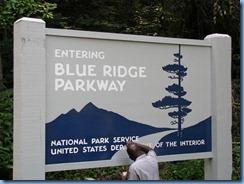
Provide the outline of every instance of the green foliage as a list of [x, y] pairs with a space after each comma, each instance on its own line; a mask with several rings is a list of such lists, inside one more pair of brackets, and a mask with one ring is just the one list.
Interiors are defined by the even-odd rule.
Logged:
[[233, 142], [240, 142], [240, 124], [241, 120], [240, 113], [240, 79], [232, 79], [232, 128]]
[[89, 180], [89, 178], [91, 178], [95, 180], [120, 180], [119, 172], [127, 171], [128, 170], [128, 166], [118, 167], [111, 167], [99, 168], [89, 169], [77, 170], [67, 171], [55, 172], [51, 172], [46, 174], [46, 180]]
[[52, 18], [53, 16], [51, 12], [51, 10], [55, 9], [57, 4], [53, 4], [41, 1], [33, 0], [4, 0], [1, 2], [2, 6], [0, 6], [0, 27], [3, 27], [9, 29], [12, 27], [14, 21], [23, 16], [31, 17], [33, 16], [41, 18]]
[[240, 174], [241, 168], [240, 169], [241, 162], [240, 147], [240, 145], [234, 145], [233, 148], [232, 152], [233, 158], [233, 167], [232, 176], [232, 180], [241, 180], [241, 172]]
[[1, 77], [0, 80], [6, 87], [11, 88], [13, 87], [13, 25], [16, 20], [23, 17], [28, 17], [41, 18], [45, 20], [49, 19], [53, 17], [52, 11], [56, 8], [57, 5], [53, 3], [49, 3], [41, 0], [1, 0], [0, 3], [0, 67], [0, 77], [3, 73], [3, 80]]
[[50, 172], [46, 174], [46, 180], [83, 180], [82, 176], [78, 170], [70, 170], [72, 171], [68, 171], [54, 172]]
[[204, 164], [203, 160], [191, 160], [187, 161], [181, 161], [164, 163], [160, 164], [160, 175], [163, 180], [203, 180], [204, 178]]
[[3, 179], [11, 179], [12, 177], [13, 154], [13, 92], [12, 88], [4, 91], [3, 90], [0, 94], [0, 178]]
[[[0, 56], [3, 62], [2, 64], [3, 70], [3, 76], [4, 76], [2, 81], [1, 81], [4, 86], [8, 88], [12, 88], [13, 86], [13, 54], [12, 49], [13, 51], [13, 46], [12, 39], [7, 39], [0, 42], [0, 52], [1, 56]], [[1, 92], [1, 87], [0, 90]]]

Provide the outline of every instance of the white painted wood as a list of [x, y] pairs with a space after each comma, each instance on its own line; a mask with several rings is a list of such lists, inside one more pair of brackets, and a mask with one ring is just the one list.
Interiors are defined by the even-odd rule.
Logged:
[[175, 44], [198, 46], [210, 46], [211, 44], [210, 45], [211, 42], [207, 40], [200, 40], [172, 38], [163, 37], [147, 36], [140, 35], [122, 34], [94, 32], [88, 31], [69, 30], [61, 29], [52, 29], [48, 28], [46, 30], [46, 34], [49, 36], [74, 37], [81, 38], [104, 39], [107, 40], [116, 40], [136, 42], [157, 43], [171, 44]]
[[[79, 162], [60, 164], [52, 164], [46, 165], [46, 172], [57, 171], [71, 170], [91, 168], [97, 168], [98, 166], [101, 167], [119, 166], [130, 165], [132, 162], [128, 159], [122, 159], [116, 158], [116, 160], [97, 161], [83, 162]], [[163, 156], [157, 157], [158, 162], [166, 162], [175, 161], [190, 160], [202, 158], [201, 159], [207, 158], [211, 158], [212, 156], [212, 152], [206, 152], [204, 153], [184, 154], [177, 155], [173, 155]]]
[[227, 35], [217, 34], [213, 34], [206, 37], [205, 40], [210, 40], [212, 45], [212, 100], [212, 144], [213, 158], [209, 159], [205, 159], [205, 180], [231, 180], [232, 168], [232, 142], [231, 131], [232, 121], [231, 98], [231, 37]]
[[13, 180], [45, 180], [45, 46], [44, 48], [45, 40], [45, 22], [39, 19], [23, 18], [15, 22], [14, 27], [14, 137]]

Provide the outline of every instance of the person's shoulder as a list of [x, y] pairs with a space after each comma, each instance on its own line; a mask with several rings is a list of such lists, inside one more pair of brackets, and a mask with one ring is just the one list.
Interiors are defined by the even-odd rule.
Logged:
[[138, 166], [138, 162], [134, 162], [130, 165], [129, 170], [136, 170], [136, 169]]
[[156, 157], [157, 156], [155, 151], [154, 150], [150, 150], [147, 154], [148, 156], [152, 156]]

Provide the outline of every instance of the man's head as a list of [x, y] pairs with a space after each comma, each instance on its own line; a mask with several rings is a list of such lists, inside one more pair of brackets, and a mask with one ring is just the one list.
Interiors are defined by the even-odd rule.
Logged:
[[138, 157], [143, 154], [142, 150], [141, 149], [137, 144], [132, 142], [133, 141], [130, 141], [126, 143], [127, 148], [127, 152], [130, 158], [131, 159], [135, 161], [137, 157]]

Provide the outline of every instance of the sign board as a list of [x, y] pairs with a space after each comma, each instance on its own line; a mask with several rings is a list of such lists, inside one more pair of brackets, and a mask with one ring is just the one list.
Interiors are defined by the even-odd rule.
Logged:
[[[132, 163], [126, 152], [125, 143], [130, 140], [149, 145], [155, 150], [159, 162], [193, 159], [213, 159], [215, 154], [215, 132], [213, 109], [215, 103], [213, 97], [213, 76], [213, 48], [211, 39], [201, 40], [192, 40], [141, 36], [53, 29], [47, 29], [44, 26], [43, 39], [35, 42], [33, 38], [39, 38], [33, 28], [33, 35], [22, 37], [22, 50], [29, 44], [37, 47], [35, 51], [39, 53], [38, 47], [44, 47], [44, 54], [40, 57], [27, 47], [24, 51], [27, 55], [31, 52], [34, 58], [39, 58], [44, 67], [38, 80], [43, 82], [41, 89], [37, 89], [33, 94], [43, 91], [45, 95], [40, 97], [46, 102], [36, 110], [41, 110], [43, 119], [40, 125], [42, 131], [40, 145], [45, 150], [43, 159], [45, 172], [53, 171], [99, 167], [126, 165]], [[43, 22], [34, 22], [43, 27]], [[32, 19], [25, 19], [29, 25]], [[34, 87], [39, 84], [30, 84]]]
[[[180, 159], [196, 157], [200, 153], [199, 158], [212, 156], [211, 133], [211, 69], [211, 48], [206, 44], [197, 46], [186, 44], [182, 41], [170, 44], [151, 40], [143, 42], [135, 36], [130, 40], [118, 40], [115, 35], [113, 40], [109, 39], [113, 34], [106, 34], [107, 38], [102, 38], [103, 33], [97, 33], [97, 38], [83, 35], [87, 33], [80, 32], [80, 37], [72, 37], [72, 31], [62, 31], [62, 37], [54, 35], [57, 30], [50, 30], [53, 35], [49, 34], [48, 29], [46, 38], [47, 78], [47, 94], [46, 149], [46, 162], [47, 166], [55, 164], [68, 163], [78, 163], [80, 167], [92, 167], [89, 162], [93, 161], [94, 166], [98, 167], [123, 163], [128, 163], [129, 158], [124, 147], [128, 140], [137, 141], [148, 145], [155, 149], [159, 160], [164, 160], [164, 157], [175, 155]], [[61, 167], [57, 165], [57, 171]]]

